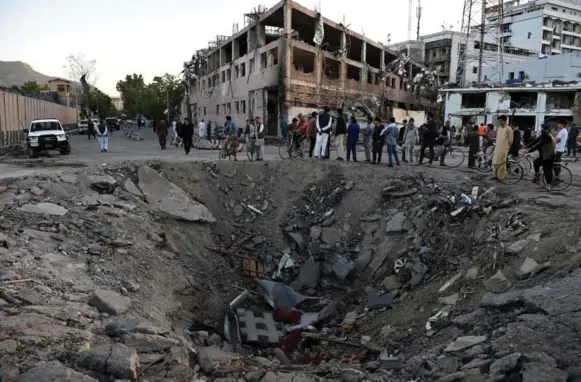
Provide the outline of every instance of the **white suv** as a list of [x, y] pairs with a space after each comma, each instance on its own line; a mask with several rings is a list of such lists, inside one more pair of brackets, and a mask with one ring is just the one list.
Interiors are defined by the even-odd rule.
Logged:
[[58, 150], [62, 155], [66, 155], [70, 154], [71, 148], [67, 135], [58, 119], [40, 119], [32, 121], [28, 130], [26, 131], [27, 135], [27, 148], [29, 156], [33, 158], [38, 156], [39, 152], [51, 150]]

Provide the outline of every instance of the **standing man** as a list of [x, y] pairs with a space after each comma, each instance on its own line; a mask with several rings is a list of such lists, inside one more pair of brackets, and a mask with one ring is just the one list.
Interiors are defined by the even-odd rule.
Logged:
[[259, 161], [263, 161], [264, 159], [264, 147], [265, 129], [264, 125], [261, 121], [261, 117], [255, 117], [256, 129], [256, 136], [255, 145], [257, 149], [256, 155], [257, 159], [255, 160]]
[[382, 153], [383, 146], [385, 142], [385, 135], [382, 133], [385, 126], [383, 122], [379, 117], [376, 117], [375, 120], [374, 128], [372, 136], [373, 142], [372, 164], [377, 164], [381, 163]]
[[200, 123], [198, 125], [198, 135], [200, 139], [201, 140], [206, 139], [206, 125], [204, 119], [202, 119]]
[[161, 119], [163, 120], [160, 120], [157, 126], [157, 131], [158, 139], [161, 149], [164, 150], [166, 149], [166, 144], [168, 132], [168, 127], [166, 122], [165, 119]]
[[571, 152], [573, 153], [573, 157], [576, 157], [576, 139], [578, 135], [578, 130], [577, 126], [573, 124], [570, 128], [568, 136], [567, 145], [567, 156], [571, 156]]
[[492, 161], [493, 170], [494, 174], [493, 179], [499, 181], [503, 181], [506, 176], [506, 165], [509, 150], [513, 142], [513, 134], [511, 129], [507, 124], [507, 117], [504, 115], [498, 116], [499, 126], [496, 136], [496, 146], [494, 150]]
[[360, 131], [360, 127], [356, 120], [355, 116], [351, 116], [350, 124], [347, 129], [347, 161], [349, 161], [351, 154], [354, 162], [357, 162], [356, 149], [359, 138]]
[[317, 125], [318, 113], [316, 112], [312, 112], [312, 116], [308, 123], [308, 127], [307, 131], [310, 143], [309, 150], [309, 158], [313, 158], [313, 151], [314, 153], [317, 137]]
[[397, 153], [398, 128], [395, 122], [395, 118], [390, 116], [388, 126], [384, 129], [385, 130], [381, 133], [386, 135], [387, 146], [388, 160], [389, 160], [388, 167], [393, 167], [394, 165], [393, 160], [395, 156], [395, 161], [398, 166], [400, 165], [399, 159]]
[[316, 123], [317, 135], [315, 149], [315, 158], [321, 158], [325, 157], [325, 152], [329, 139], [329, 135], [331, 131], [332, 119], [329, 113], [331, 108], [325, 106], [324, 112], [317, 116]]
[[97, 134], [99, 143], [100, 144], [101, 152], [107, 152], [108, 148], [108, 128], [104, 120], [105, 119], [101, 119], [100, 123], [94, 130], [93, 134]]
[[[556, 142], [556, 148], [555, 163], [560, 163], [565, 152], [566, 148], [566, 144], [568, 140], [568, 132], [566, 128], [566, 120], [561, 120], [557, 122], [557, 135], [555, 140]], [[560, 174], [560, 167], [555, 165], [555, 176], [558, 178]]]
[[434, 150], [434, 146], [436, 142], [438, 135], [438, 127], [436, 122], [434, 118], [433, 112], [429, 111], [427, 114], [427, 122], [425, 128], [420, 151], [419, 164], [421, 165], [423, 161], [425, 153], [425, 149], [428, 148], [429, 150], [429, 164], [431, 165], [433, 161], [435, 155]]
[[[409, 156], [409, 163], [413, 163], [414, 154], [414, 150], [417, 138], [419, 137], [418, 129], [415, 125], [415, 120], [411, 117], [408, 123], [404, 133], [403, 146], [403, 150], [404, 154], [407, 152]], [[404, 162], [408, 162], [404, 159], [403, 160]]]
[[[398, 132], [397, 143], [400, 147], [403, 147], [404, 139], [405, 132], [407, 128], [408, 121], [404, 119], [402, 122], [402, 126], [400, 128]], [[402, 160], [405, 164], [406, 160], [406, 152], [404, 149], [402, 152]]]
[[533, 162], [534, 172], [535, 170], [535, 176], [533, 180], [534, 183], [538, 183], [540, 179], [540, 169], [542, 166], [547, 191], [550, 191], [553, 178], [553, 164], [554, 162], [556, 145], [555, 140], [549, 132], [549, 125], [543, 123], [542, 127], [541, 134], [532, 141], [529, 151], [530, 153], [538, 149], [539, 155]]
[[88, 140], [92, 139], [91, 138], [91, 137], [95, 138], [95, 131], [96, 127], [92, 120], [89, 117], [87, 126]]
[[367, 124], [366, 128], [364, 132], [364, 136], [363, 140], [364, 148], [365, 152], [366, 162], [371, 162], [371, 153], [372, 147], [371, 147], [374, 128], [373, 120], [371, 116], [369, 116], [367, 120]]
[[469, 150], [468, 168], [475, 168], [476, 160], [476, 156], [479, 151], [480, 142], [479, 129], [478, 125], [474, 125], [472, 130], [467, 134], [467, 138]]
[[192, 146], [193, 140], [194, 128], [194, 124], [190, 122], [188, 118], [185, 118], [181, 129], [181, 133], [183, 141], [183, 143], [186, 155], [189, 155]]
[[345, 138], [347, 131], [347, 127], [342, 107], [337, 110], [339, 115], [337, 121], [335, 132], [335, 143], [337, 150], [338, 155], [337, 160], [342, 161], [344, 160], [345, 148]]

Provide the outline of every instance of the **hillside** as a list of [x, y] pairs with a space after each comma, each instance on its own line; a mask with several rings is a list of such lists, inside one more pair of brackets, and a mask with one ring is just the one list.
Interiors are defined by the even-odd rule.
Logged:
[[37, 72], [29, 65], [20, 61], [0, 61], [0, 85], [10, 86], [13, 85], [21, 85], [30, 81], [35, 81], [40, 84], [45, 83], [53, 77]]

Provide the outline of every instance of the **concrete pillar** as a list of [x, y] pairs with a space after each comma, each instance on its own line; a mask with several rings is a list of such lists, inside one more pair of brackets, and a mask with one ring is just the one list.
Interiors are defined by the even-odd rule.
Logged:
[[261, 47], [266, 45], [266, 36], [265, 25], [261, 23], [259, 23], [256, 28], [256, 35], [257, 47]]
[[539, 92], [537, 98], [537, 112], [535, 122], [534, 130], [536, 131], [540, 130], [541, 126], [544, 122], [546, 114], [547, 109], [546, 111], [547, 93], [545, 92]]
[[363, 67], [361, 71], [361, 79], [360, 77], [361, 87], [364, 91], [367, 85], [368, 71], [368, 66], [366, 62], [367, 45], [365, 41], [363, 41], [362, 48], [361, 56], [361, 60], [363, 64]]
[[235, 60], [240, 57], [239, 42], [235, 39], [233, 39], [232, 44], [232, 59]]
[[219, 56], [219, 63], [220, 61], [219, 67], [223, 67], [222, 66], [227, 64], [226, 59], [226, 55], [225, 48], [221, 47], [218, 52]]
[[575, 94], [573, 112], [573, 124], [578, 127], [581, 126], [581, 91], [577, 91]]
[[347, 63], [345, 62], [346, 54], [346, 35], [344, 31], [341, 34], [341, 51], [340, 74], [340, 80], [342, 92], [342, 102], [346, 101], [345, 100], [345, 90], [347, 80], [346, 77], [347, 67]]
[[281, 101], [282, 106], [280, 112], [280, 116], [288, 120], [289, 116], [289, 111], [291, 106], [290, 102], [291, 98], [291, 83], [292, 64], [293, 60], [292, 55], [291, 37], [292, 27], [292, 1], [288, 0], [285, 0], [283, 5], [284, 33], [284, 48], [282, 51], [281, 59], [284, 63], [283, 81], [284, 89], [284, 98], [282, 103]]
[[257, 48], [257, 31], [255, 27], [253, 27], [248, 30], [247, 37], [248, 54], [249, 53], [250, 53]]

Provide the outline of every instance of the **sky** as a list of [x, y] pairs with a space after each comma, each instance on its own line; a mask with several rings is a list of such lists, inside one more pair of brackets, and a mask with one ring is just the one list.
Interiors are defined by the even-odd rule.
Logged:
[[[243, 14], [249, 12], [260, 3], [268, 7], [276, 4], [277, 0], [214, 0], [208, 1], [192, 0], [0, 0], [0, 61], [23, 61], [32, 66], [34, 70], [50, 76], [67, 77], [66, 58], [71, 54], [82, 54], [88, 59], [96, 59], [96, 86], [111, 96], [117, 96], [116, 82], [131, 73], [143, 74], [146, 82], [152, 81], [153, 77], [167, 73], [177, 75], [196, 50], [203, 48], [217, 35], [231, 35], [233, 23], [238, 22], [241, 29], [243, 25]], [[387, 42], [388, 33], [392, 43], [407, 40], [408, 2], [389, 0], [384, 2], [373, 0], [320, 0], [323, 16], [340, 23], [345, 16], [345, 23], [351, 29], [377, 41]], [[441, 31], [443, 22], [459, 31], [463, 0], [448, 0], [444, 2], [433, 0], [422, 0], [422, 16], [420, 34], [427, 34]], [[297, 2], [306, 7], [313, 9], [319, 4], [319, 0], [302, 0]], [[418, 0], [413, 0], [412, 33], [414, 38], [416, 27], [415, 10]]]

